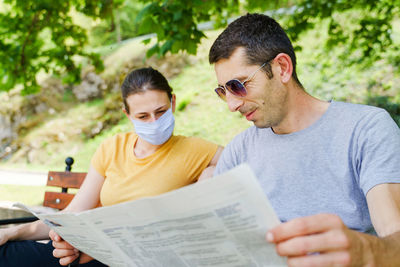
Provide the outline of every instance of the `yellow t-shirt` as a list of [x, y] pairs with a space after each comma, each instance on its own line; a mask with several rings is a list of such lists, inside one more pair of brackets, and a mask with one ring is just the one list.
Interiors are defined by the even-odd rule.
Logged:
[[218, 146], [212, 143], [196, 137], [173, 136], [154, 153], [148, 157], [142, 158], [137, 158], [134, 153], [134, 146], [138, 137], [134, 132], [130, 132], [117, 135], [104, 141], [99, 147], [95, 153], [91, 161], [92, 166], [106, 179], [101, 190], [100, 199], [102, 205], [107, 206], [148, 196], [153, 196], [167, 192], [187, 185], [196, 181], [201, 173], [208, 165], [217, 151]]

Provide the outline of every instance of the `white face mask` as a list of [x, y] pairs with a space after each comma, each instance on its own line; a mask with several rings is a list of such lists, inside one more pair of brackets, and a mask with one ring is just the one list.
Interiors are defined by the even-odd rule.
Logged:
[[175, 122], [171, 107], [163, 115], [153, 122], [144, 122], [130, 118], [135, 128], [135, 132], [139, 135], [139, 137], [150, 143], [155, 145], [159, 145], [165, 143], [171, 136], [173, 132]]

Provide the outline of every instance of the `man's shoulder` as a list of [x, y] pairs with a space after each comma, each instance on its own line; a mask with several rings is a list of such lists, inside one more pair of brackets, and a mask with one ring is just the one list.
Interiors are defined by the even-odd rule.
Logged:
[[385, 109], [374, 106], [362, 104], [343, 102], [333, 102], [334, 107], [333, 110], [334, 110], [333, 115], [337, 120], [342, 122], [347, 121], [359, 122], [362, 121], [368, 121], [379, 115], [387, 114], [387, 111]]
[[336, 112], [341, 112], [347, 114], [353, 113], [355, 115], [364, 116], [362, 115], [369, 114], [376, 114], [381, 112], [385, 112], [385, 110], [381, 108], [374, 106], [363, 104], [344, 102], [337, 101], [331, 103], [333, 103], [334, 104]]
[[244, 139], [254, 136], [256, 133], [258, 128], [257, 127], [253, 125], [243, 131], [239, 133], [233, 138], [231, 142], [238, 142]]
[[259, 128], [255, 126], [252, 126], [236, 135], [228, 144], [227, 147], [230, 146], [245, 148], [256, 146], [262, 140], [267, 140], [270, 135], [271, 132], [272, 134], [271, 128]]

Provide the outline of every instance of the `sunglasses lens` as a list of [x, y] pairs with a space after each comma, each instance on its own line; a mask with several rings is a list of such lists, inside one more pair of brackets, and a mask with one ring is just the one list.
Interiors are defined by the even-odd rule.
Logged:
[[215, 91], [220, 98], [225, 101], [226, 99], [226, 95], [225, 90], [221, 87], [219, 87], [215, 89]]
[[243, 97], [246, 96], [247, 93], [245, 88], [243, 84], [240, 81], [236, 80], [231, 80], [226, 83], [226, 88], [233, 94], [237, 96]]

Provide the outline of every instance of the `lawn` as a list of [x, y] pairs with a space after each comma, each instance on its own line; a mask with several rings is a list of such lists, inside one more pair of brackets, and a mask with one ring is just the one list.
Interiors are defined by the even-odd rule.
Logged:
[[45, 191], [46, 187], [44, 186], [32, 186], [10, 185], [0, 185], [0, 201], [20, 202], [24, 204], [32, 206], [33, 205], [42, 205]]

